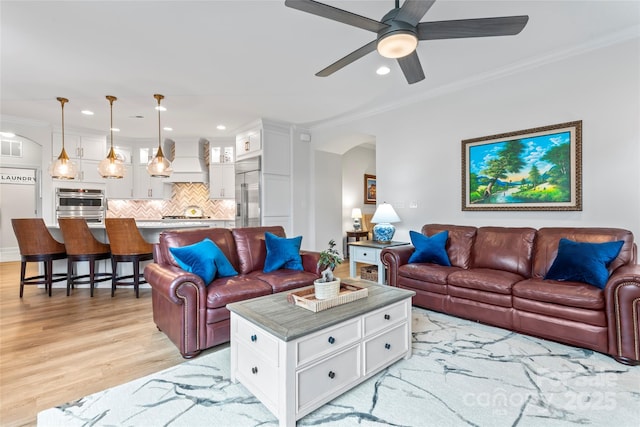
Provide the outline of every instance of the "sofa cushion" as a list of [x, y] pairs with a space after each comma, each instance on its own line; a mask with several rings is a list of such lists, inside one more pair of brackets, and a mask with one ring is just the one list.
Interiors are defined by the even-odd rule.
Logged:
[[426, 236], [432, 236], [443, 231], [448, 231], [448, 239], [446, 245], [448, 257], [452, 266], [464, 268], [469, 268], [471, 256], [471, 251], [477, 231], [476, 227], [442, 224], [425, 224], [420, 231]]
[[227, 277], [237, 275], [237, 273], [224, 254], [210, 239], [207, 238], [195, 244], [179, 247], [171, 247], [170, 251], [182, 269], [195, 274], [202, 278], [203, 282], [207, 285], [216, 277]]
[[282, 269], [267, 273], [256, 272], [251, 274], [257, 278], [265, 282], [270, 285], [274, 293], [291, 290], [292, 289], [313, 285], [314, 280], [319, 277], [315, 274], [310, 272], [287, 269]]
[[517, 274], [505, 271], [491, 269], [477, 268], [479, 269], [462, 270], [451, 273], [448, 277], [448, 285], [474, 289], [480, 291], [497, 293], [502, 294], [510, 294], [514, 284], [525, 278]]
[[266, 254], [265, 232], [269, 232], [280, 237], [286, 237], [284, 230], [281, 226], [265, 226], [261, 227], [252, 227], [236, 228], [231, 230], [237, 249], [237, 253], [239, 264], [239, 274], [246, 274], [255, 271], [263, 271]]
[[512, 293], [514, 297], [566, 306], [582, 308], [592, 310], [605, 310], [605, 300], [603, 291], [593, 286], [579, 282], [544, 280], [537, 278], [532, 278], [518, 283], [513, 286]]
[[561, 237], [556, 257], [551, 267], [544, 278], [561, 281], [573, 281], [584, 282], [598, 287], [604, 289], [609, 277], [609, 272], [607, 268], [612, 261], [616, 258], [624, 242], [620, 241], [599, 243], [577, 242]]
[[532, 228], [500, 227], [482, 227], [478, 229], [472, 251], [471, 268], [485, 268], [506, 271], [528, 278], [531, 273], [531, 258], [536, 231]]
[[447, 283], [447, 277], [453, 272], [461, 270], [457, 267], [450, 267], [433, 264], [404, 264], [399, 267], [398, 272], [398, 276], [444, 285]]
[[415, 249], [415, 250], [408, 260], [409, 263], [433, 263], [444, 266], [452, 266], [445, 248], [448, 237], [448, 232], [446, 231], [441, 232], [429, 237], [417, 232], [410, 230], [410, 238]]
[[265, 273], [273, 272], [282, 268], [301, 271], [303, 268], [300, 253], [300, 249], [302, 236], [291, 238], [287, 238], [279, 237], [271, 233], [265, 232], [266, 253], [266, 257], [263, 269]]
[[618, 255], [609, 265], [609, 271], [613, 271], [622, 266], [633, 262], [634, 258], [634, 253], [633, 234], [627, 230], [615, 228], [598, 228], [578, 227], [572, 228], [548, 227], [539, 229], [536, 235], [536, 242], [533, 254], [532, 271], [532, 277], [541, 279], [544, 278], [556, 257], [560, 239], [564, 238], [579, 242], [601, 243], [622, 240], [624, 243]]
[[273, 289], [266, 283], [256, 278], [245, 275], [240, 275], [232, 277], [215, 279], [207, 289], [207, 308], [216, 308], [225, 307], [227, 304], [271, 294]]
[[221, 228], [204, 228], [200, 229], [165, 230], [160, 234], [158, 248], [158, 254], [160, 258], [156, 262], [163, 263], [165, 262], [178, 267], [179, 265], [171, 253], [169, 248], [176, 247], [181, 247], [197, 243], [207, 238], [214, 242], [218, 248], [220, 248], [232, 265], [235, 270], [238, 270], [238, 260], [235, 242], [232, 234], [229, 229]]
[[593, 310], [582, 308], [531, 300], [513, 296], [513, 306], [516, 310], [514, 317], [521, 316], [522, 312], [534, 313], [540, 315], [565, 320], [603, 327], [607, 327], [606, 312], [603, 310]]

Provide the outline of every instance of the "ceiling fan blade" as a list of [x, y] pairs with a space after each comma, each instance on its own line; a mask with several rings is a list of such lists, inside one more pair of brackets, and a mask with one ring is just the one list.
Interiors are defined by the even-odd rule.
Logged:
[[285, 0], [285, 6], [326, 18], [377, 33], [377, 32], [388, 27], [388, 25], [372, 19], [365, 17], [325, 4], [311, 0]]
[[469, 19], [418, 23], [417, 27], [419, 40], [431, 40], [461, 38], [514, 35], [520, 33], [527, 23], [529, 18], [527, 15], [518, 16]]
[[425, 77], [423, 69], [416, 51], [412, 52], [414, 53], [401, 58], [398, 58], [398, 62], [409, 84], [412, 84], [420, 81], [424, 79]]
[[427, 12], [432, 6], [435, 2], [435, 0], [406, 0], [402, 6], [395, 19], [403, 21], [409, 23], [414, 26], [417, 25]]
[[376, 50], [377, 40], [375, 40], [361, 47], [320, 71], [315, 75], [321, 77], [325, 77], [330, 75], [348, 65], [351, 63]]

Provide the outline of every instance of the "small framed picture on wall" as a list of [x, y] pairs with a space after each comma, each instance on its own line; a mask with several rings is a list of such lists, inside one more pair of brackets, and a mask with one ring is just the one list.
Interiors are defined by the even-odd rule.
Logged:
[[374, 175], [364, 174], [364, 204], [376, 204], [376, 176]]

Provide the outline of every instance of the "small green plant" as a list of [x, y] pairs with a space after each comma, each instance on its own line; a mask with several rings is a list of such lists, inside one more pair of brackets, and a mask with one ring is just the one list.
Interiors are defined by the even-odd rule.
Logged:
[[336, 243], [332, 238], [328, 245], [328, 249], [321, 252], [318, 263], [318, 267], [325, 269], [321, 272], [322, 278], [317, 280], [320, 282], [329, 282], [335, 280], [333, 272], [336, 266], [343, 262], [340, 256], [339, 251], [335, 249]]

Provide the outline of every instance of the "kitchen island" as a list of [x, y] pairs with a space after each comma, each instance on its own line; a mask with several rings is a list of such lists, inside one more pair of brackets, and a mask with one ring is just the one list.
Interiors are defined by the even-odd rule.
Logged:
[[[136, 224], [141, 234], [146, 241], [150, 243], [158, 243], [160, 234], [163, 230], [169, 230], [195, 228], [206, 228], [218, 226], [224, 224], [224, 220], [202, 219], [192, 220], [188, 219], [172, 220], [160, 219], [146, 219], [142, 220], [136, 220]], [[108, 238], [104, 224], [89, 223], [89, 228], [96, 239], [102, 242], [108, 243]], [[96, 263], [96, 272], [107, 273], [111, 273], [112, 269], [110, 260], [101, 260]], [[67, 259], [53, 261], [53, 273], [67, 273]], [[64, 242], [60, 228], [58, 224], [51, 224], [46, 226], [53, 237], [60, 242]], [[132, 263], [118, 263], [118, 272], [121, 274], [132, 274]], [[83, 262], [78, 264], [79, 273], [84, 274], [88, 274], [89, 268], [89, 262]], [[61, 281], [53, 284], [54, 288], [66, 288], [66, 281]], [[95, 287], [111, 287], [110, 281], [96, 283]], [[145, 265], [153, 261], [141, 262], [141, 272]], [[142, 284], [140, 289], [149, 288], [149, 284]], [[88, 289], [89, 285], [77, 285], [78, 288], [87, 287]], [[42, 274], [43, 265], [40, 265], [40, 274]]]

